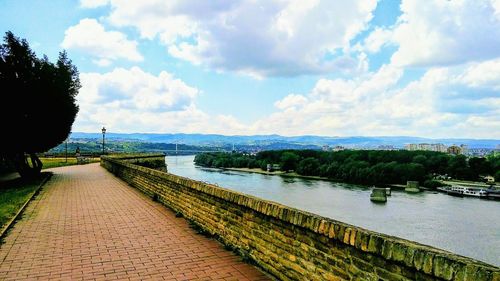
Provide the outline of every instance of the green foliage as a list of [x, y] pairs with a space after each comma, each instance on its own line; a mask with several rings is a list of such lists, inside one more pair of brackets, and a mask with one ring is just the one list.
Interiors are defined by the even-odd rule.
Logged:
[[425, 180], [423, 184], [424, 187], [432, 189], [436, 189], [437, 187], [446, 186], [446, 184], [444, 184], [438, 181], [432, 180]]
[[304, 175], [318, 176], [319, 174], [320, 161], [317, 159], [313, 157], [309, 157], [300, 161], [297, 167], [297, 173]]
[[10, 162], [5, 159], [3, 159], [0, 155], [0, 175], [2, 174], [11, 173], [9, 172], [14, 172], [15, 170], [13, 166]]
[[[64, 141], [68, 136], [78, 111], [75, 98], [81, 86], [76, 68], [68, 58], [65, 52], [61, 52], [56, 63], [51, 63], [46, 56], [39, 59], [30, 48], [26, 40], [15, 37], [12, 32], [7, 32], [4, 38], [4, 43], [0, 45], [0, 86], [2, 87], [0, 109], [0, 119], [2, 123], [2, 131], [8, 133], [9, 137], [2, 137], [0, 145], [0, 158], [5, 158], [12, 162], [21, 176], [36, 176], [41, 171], [42, 164], [35, 153], [44, 152]], [[27, 160], [25, 154], [29, 154], [32, 167]]]
[[426, 165], [427, 161], [427, 157], [423, 155], [418, 155], [414, 157], [413, 157], [412, 161], [413, 163], [417, 163], [422, 165]]
[[387, 151], [365, 150], [348, 150], [336, 152], [327, 152], [315, 150], [277, 150], [273, 151], [263, 151], [255, 155], [246, 155], [235, 153], [205, 153], [195, 156], [195, 164], [203, 166], [220, 168], [235, 167], [247, 167], [252, 168], [259, 167], [264, 171], [267, 164], [280, 164], [282, 171], [295, 170], [298, 174], [308, 176], [321, 176], [340, 181], [364, 184], [389, 184], [396, 183], [405, 184], [409, 180], [419, 181], [421, 183], [426, 183], [433, 188], [440, 183], [429, 181], [435, 174], [445, 175], [446, 174], [458, 179], [477, 180], [479, 175], [483, 173], [497, 171], [500, 164], [497, 158], [471, 158], [468, 162], [465, 156], [454, 156], [443, 153], [428, 151]]
[[470, 171], [470, 169], [468, 169], [467, 160], [465, 156], [461, 155], [457, 155], [457, 156], [449, 158], [447, 171], [450, 176], [454, 178], [465, 178], [463, 179], [471, 178]]
[[227, 168], [231, 167], [238, 168], [252, 168], [261, 167], [263, 163], [265, 168], [266, 163], [261, 161], [257, 161], [249, 157], [239, 153], [221, 153], [218, 152], [214, 153], [204, 153], [196, 155], [194, 160], [195, 164], [202, 166], [220, 168]]
[[[167, 152], [171, 154], [175, 154], [176, 148], [176, 144], [172, 143], [155, 143], [135, 141], [128, 141], [109, 139], [111, 140], [106, 139], [105, 147], [106, 152], [119, 153], [125, 152], [128, 153], [157, 152]], [[100, 155], [102, 148], [102, 138], [97, 139], [71, 139], [71, 141], [67, 143], [67, 150], [69, 154], [73, 155], [77, 147], [80, 147], [81, 154], [86, 155], [95, 154]], [[198, 146], [182, 144], [177, 145], [179, 155], [186, 154], [186, 151], [191, 154], [194, 152], [199, 151], [214, 150], [213, 148], [209, 147]], [[65, 155], [66, 148], [66, 144], [63, 143], [48, 151], [49, 154], [60, 155]]]
[[280, 158], [280, 166], [283, 171], [285, 171], [296, 170], [297, 164], [299, 161], [299, 156], [292, 152], [288, 152], [288, 151], [282, 154]]
[[492, 165], [488, 160], [489, 159], [483, 158], [474, 157], [470, 159], [469, 159], [468, 163], [472, 173], [474, 174], [483, 175], [487, 175], [492, 173], [493, 172]]
[[7, 32], [4, 38], [5, 43], [0, 46], [0, 84], [2, 88], [1, 96], [2, 100], [0, 114], [3, 126], [3, 131], [9, 134], [9, 138], [2, 138], [2, 144], [0, 148], [0, 154], [20, 153], [34, 153], [43, 152], [61, 143], [67, 138], [78, 111], [75, 99], [80, 87], [77, 69], [68, 58], [65, 52], [61, 52], [56, 63], [49, 62], [47, 57], [38, 58], [30, 48], [26, 40], [22, 40], [14, 36], [11, 32]]

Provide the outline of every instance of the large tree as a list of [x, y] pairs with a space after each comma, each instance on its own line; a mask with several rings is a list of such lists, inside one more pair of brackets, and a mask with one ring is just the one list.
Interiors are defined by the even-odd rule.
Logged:
[[38, 174], [43, 166], [36, 153], [44, 152], [61, 143], [67, 138], [70, 132], [78, 110], [75, 98], [81, 86], [77, 69], [68, 58], [66, 52], [61, 52], [56, 63], [51, 63], [46, 56], [38, 58], [29, 46], [26, 40], [18, 38], [11, 32], [7, 32], [4, 38], [4, 42], [0, 47], [0, 117], [2, 137], [0, 143], [0, 157], [12, 162], [21, 176], [33, 176]]
[[299, 160], [300, 162], [300, 157], [294, 153], [292, 152], [285, 152], [281, 155], [280, 162], [281, 170], [287, 172], [291, 170], [296, 170]]

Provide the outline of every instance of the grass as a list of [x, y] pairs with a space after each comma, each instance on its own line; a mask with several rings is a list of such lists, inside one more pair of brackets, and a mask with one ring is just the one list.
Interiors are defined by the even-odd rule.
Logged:
[[18, 211], [24, 204], [32, 195], [37, 188], [50, 174], [49, 172], [43, 172], [39, 178], [33, 179], [29, 179], [16, 178], [11, 180], [0, 182], [0, 229], [3, 229], [4, 225], [10, 221], [17, 213]]
[[[46, 169], [58, 167], [73, 165], [77, 165], [78, 164], [76, 158], [72, 157], [68, 157], [66, 163], [66, 158], [63, 157], [59, 158], [48, 158], [40, 157], [41, 162], [42, 161], [43, 165], [43, 169]], [[93, 163], [101, 161], [100, 160], [100, 158], [89, 158], [89, 163]]]

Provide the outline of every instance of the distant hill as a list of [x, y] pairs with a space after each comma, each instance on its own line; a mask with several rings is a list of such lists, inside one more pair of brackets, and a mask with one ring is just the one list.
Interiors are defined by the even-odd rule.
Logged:
[[[500, 140], [492, 139], [436, 139], [402, 136], [388, 136], [366, 137], [362, 136], [344, 137], [333, 137], [306, 135], [302, 136], [291, 136], [291, 137], [276, 135], [252, 135], [248, 136], [238, 135], [230, 136], [214, 134], [167, 134], [133, 133], [128, 134], [116, 133], [106, 133], [106, 139], [112, 141], [138, 142], [180, 144], [209, 147], [231, 147], [233, 144], [247, 147], [260, 147], [269, 149], [320, 148], [325, 145], [332, 146], [340, 145], [349, 148], [376, 148], [381, 145], [388, 145], [398, 148], [403, 148], [405, 144], [412, 143], [441, 143], [447, 145], [458, 144], [456, 145], [465, 144], [472, 148], [481, 148], [496, 149], [500, 144]], [[90, 133], [74, 132], [71, 136], [71, 140], [82, 139], [93, 139], [98, 140], [102, 138], [102, 134], [96, 133]]]

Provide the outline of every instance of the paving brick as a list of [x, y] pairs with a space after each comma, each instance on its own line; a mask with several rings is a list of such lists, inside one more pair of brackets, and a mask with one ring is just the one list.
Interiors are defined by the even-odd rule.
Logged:
[[161, 279], [178, 280], [220, 280], [225, 278], [241, 280], [267, 280], [266, 275], [250, 265], [243, 263], [232, 253], [223, 249], [222, 245], [215, 241], [196, 234], [184, 219], [175, 217], [174, 213], [161, 205], [152, 201], [141, 193], [106, 171], [97, 164], [81, 165], [53, 169], [54, 175], [34, 200], [30, 203], [25, 211], [22, 219], [15, 224], [0, 247], [0, 279], [5, 280], [35, 279], [52, 280], [157, 280]]

